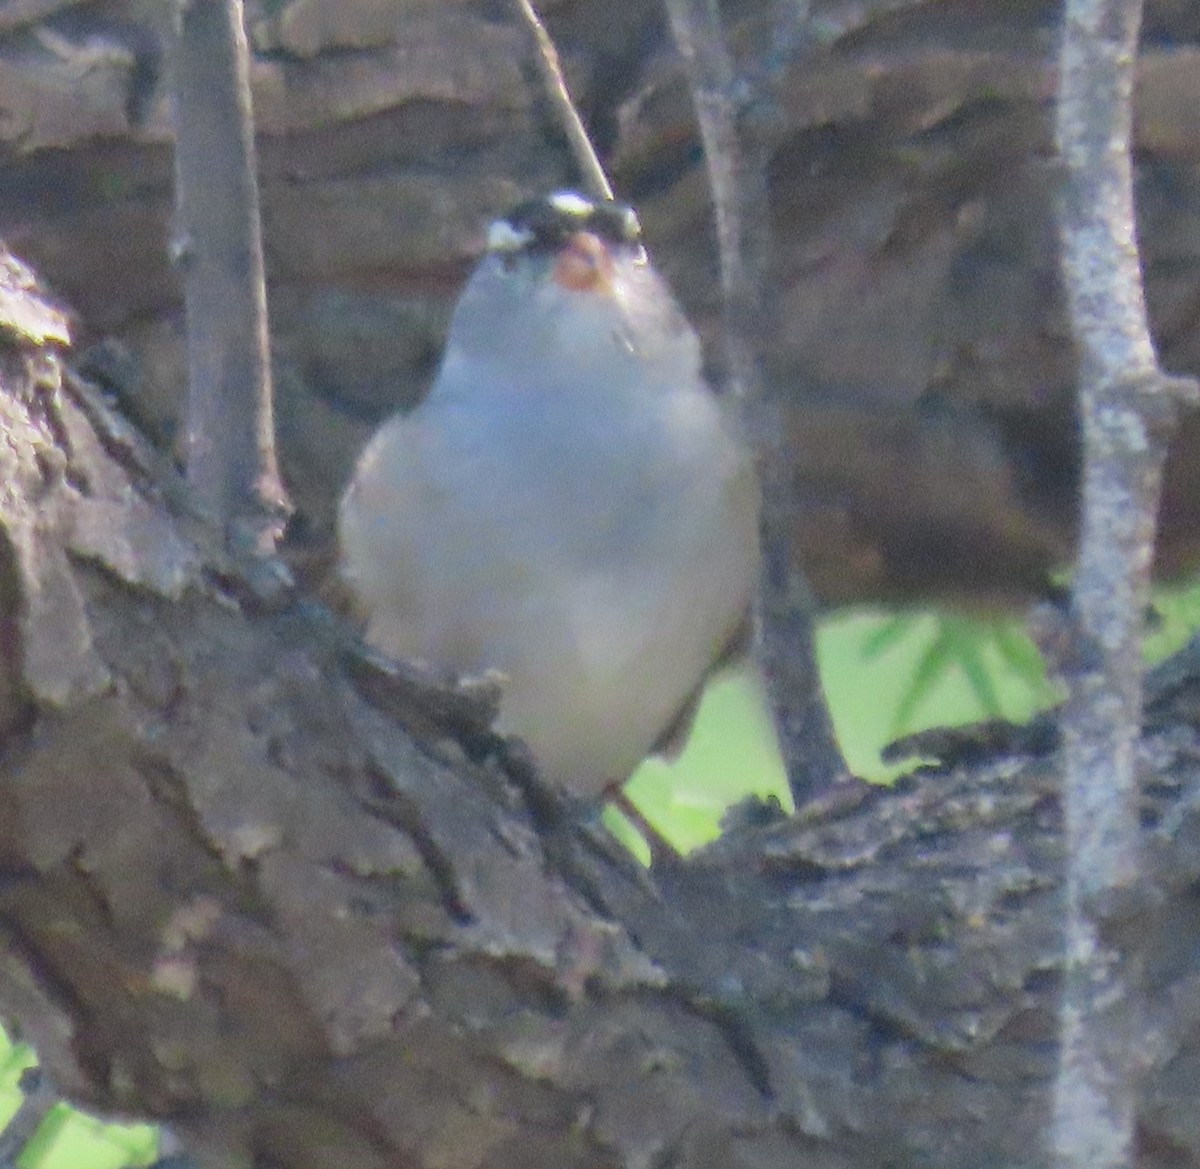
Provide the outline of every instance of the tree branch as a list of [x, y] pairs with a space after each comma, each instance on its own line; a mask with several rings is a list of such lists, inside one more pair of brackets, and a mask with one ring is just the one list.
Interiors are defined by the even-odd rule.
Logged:
[[[264, 610], [211, 530], [167, 505], [177, 488], [135, 433], [26, 335], [8, 329], [0, 355], [0, 477], [0, 671], [8, 680], [0, 771], [0, 1010], [35, 1047], [57, 1090], [91, 1109], [168, 1122], [204, 1164], [270, 1164], [281, 1169], [567, 1165], [585, 1169], [668, 1162], [681, 1168], [815, 1165], [958, 1169], [965, 1163], [1041, 1165], [1037, 1136], [1049, 1119], [1063, 909], [1057, 772], [1035, 747], [997, 739], [986, 762], [900, 783], [893, 792], [847, 784], [788, 821], [728, 836], [705, 853], [648, 875], [605, 836], [543, 794], [518, 754], [454, 702], [427, 701], [404, 681], [394, 704], [375, 675], [369, 701], [350, 680], [351, 638], [317, 608], [290, 597]], [[1200, 890], [1193, 842], [1200, 831], [1200, 737], [1193, 724], [1200, 667], [1191, 659], [1165, 681], [1148, 750], [1159, 776], [1142, 809], [1154, 861], [1152, 909], [1127, 927], [1165, 943], [1155, 979], [1150, 1074], [1140, 1124], [1151, 1149], [1142, 1169], [1168, 1169], [1200, 1155], [1192, 1067], [1199, 1056]]]
[[187, 474], [198, 500], [235, 541], [264, 554], [271, 552], [289, 507], [276, 462], [262, 241], [249, 84], [249, 66], [241, 0], [175, 0], [179, 5], [179, 32], [176, 59], [176, 148], [177, 254], [181, 265], [186, 303], [189, 388], [187, 407]]
[[723, 34], [717, 0], [665, 0], [673, 35], [687, 70], [705, 154], [717, 232], [725, 321], [723, 340], [728, 388], [739, 398], [758, 457], [763, 494], [762, 523], [763, 570], [756, 612], [758, 657], [766, 679], [792, 795], [797, 806], [850, 775], [838, 746], [821, 687], [814, 642], [816, 604], [796, 558], [791, 523], [793, 505], [792, 470], [777, 402], [767, 390], [760, 371], [769, 327], [768, 267], [770, 222], [764, 158], [747, 151], [738, 127], [737, 77]]
[[567, 87], [557, 50], [530, 0], [513, 0], [521, 20], [530, 28], [535, 48], [535, 58], [545, 93], [551, 102], [558, 121], [566, 137], [580, 171], [585, 193], [597, 199], [611, 201], [614, 197], [612, 186], [596, 153]]
[[1067, 851], [1066, 979], [1061, 1004], [1062, 1034], [1052, 1137], [1056, 1164], [1089, 1169], [1125, 1169], [1134, 1163], [1134, 1132], [1139, 1083], [1140, 954], [1119, 942], [1121, 919], [1135, 912], [1134, 895], [1144, 878], [1140, 851], [1137, 751], [1142, 709], [1141, 631], [1147, 605], [1163, 462], [1178, 400], [1195, 397], [1195, 387], [1161, 375], [1151, 343], [1135, 237], [1131, 153], [1131, 108], [1141, 0], [1068, 0], [1060, 61], [1056, 135], [1065, 170], [1061, 217], [1063, 278], [1080, 359], [1080, 404], [1084, 449], [1082, 537], [1072, 595], [1073, 643], [1065, 669], [1071, 693], [1062, 721], [1066, 798]]

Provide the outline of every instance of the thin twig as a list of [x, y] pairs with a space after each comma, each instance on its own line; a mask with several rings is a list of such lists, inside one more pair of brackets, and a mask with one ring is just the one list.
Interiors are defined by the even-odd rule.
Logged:
[[278, 474], [275, 451], [264, 270], [246, 41], [241, 0], [174, 0], [178, 6], [178, 43], [176, 57], [176, 192], [179, 258], [185, 294], [188, 360], [187, 479], [200, 501], [235, 544], [269, 555], [290, 505]]
[[758, 656], [764, 673], [794, 801], [797, 807], [850, 774], [838, 746], [820, 684], [814, 642], [815, 604], [795, 557], [790, 522], [792, 490], [789, 456], [782, 444], [787, 429], [777, 416], [777, 402], [767, 393], [759, 371], [764, 338], [769, 332], [766, 289], [769, 249], [769, 219], [765, 159], [749, 153], [738, 128], [737, 77], [723, 34], [717, 0], [665, 0], [672, 33], [688, 74], [704, 149], [714, 207], [725, 314], [724, 346], [728, 389], [740, 400], [758, 456], [763, 488], [762, 523], [763, 573], [757, 606]]
[[23, 1098], [18, 1110], [0, 1134], [0, 1169], [14, 1169], [22, 1152], [37, 1133], [49, 1112], [60, 1101], [50, 1079], [40, 1067], [32, 1067], [25, 1070], [22, 1074], [20, 1082]]
[[762, 210], [763, 193], [759, 189], [738, 133], [734, 66], [724, 42], [716, 0], [665, 0], [674, 39], [689, 75], [697, 120], [703, 144], [713, 202], [726, 324], [724, 340], [730, 390], [740, 398], [760, 393], [753, 340], [747, 336], [746, 322], [753, 320], [763, 301], [763, 275], [749, 254], [748, 220]]
[[1061, 209], [1063, 280], [1080, 361], [1080, 406], [1084, 453], [1081, 543], [1072, 596], [1073, 625], [1061, 669], [1071, 689], [1062, 724], [1067, 849], [1065, 975], [1060, 1014], [1060, 1063], [1054, 1091], [1053, 1159], [1061, 1169], [1128, 1169], [1133, 1165], [1141, 1038], [1139, 961], [1129, 928], [1114, 932], [1113, 925], [1132, 918], [1140, 867], [1136, 752], [1142, 713], [1141, 617], [1147, 609], [1163, 461], [1178, 402], [1196, 389], [1160, 373], [1150, 335], [1135, 235], [1131, 141], [1133, 83], [1142, 0], [1068, 0], [1060, 60], [1056, 136], [1065, 171]]
[[547, 94], [580, 169], [585, 192], [594, 198], [611, 201], [614, 196], [613, 189], [596, 153], [567, 87], [556, 48], [530, 0], [514, 0], [518, 13], [531, 30], [536, 44], [535, 60]]

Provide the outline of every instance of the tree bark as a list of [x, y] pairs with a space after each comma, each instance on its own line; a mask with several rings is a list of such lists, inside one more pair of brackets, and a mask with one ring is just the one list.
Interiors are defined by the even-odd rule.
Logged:
[[1122, 1169], [1133, 1164], [1140, 1063], [1137, 1056], [1144, 953], [1123, 943], [1120, 918], [1140, 911], [1141, 870], [1136, 748], [1142, 718], [1142, 630], [1147, 612], [1163, 471], [1178, 403], [1197, 396], [1196, 383], [1162, 374], [1151, 338], [1136, 237], [1131, 147], [1133, 90], [1142, 0], [1069, 0], [1065, 10], [1056, 131], [1065, 173], [1061, 221], [1064, 286], [1080, 360], [1080, 405], [1084, 456], [1080, 553], [1072, 587], [1073, 624], [1066, 661], [1059, 664], [1071, 690], [1062, 721], [1068, 862], [1065, 934], [1066, 976], [1060, 1010], [1062, 1037], [1052, 1136], [1057, 1165], [1079, 1169]]
[[241, 0], [173, 0], [179, 7], [176, 55], [176, 126], [175, 153], [177, 231], [175, 250], [181, 268], [186, 307], [188, 374], [187, 423], [187, 474], [197, 499], [234, 540], [267, 555], [272, 553], [290, 507], [277, 467], [261, 219], [249, 77], [249, 58]]
[[[1054, 240], [1053, 94], [1061, 0], [982, 5], [976, 0], [879, 0], [816, 6], [807, 43], [792, 0], [748, 0], [722, 8], [730, 48], [755, 97], [744, 122], [767, 161], [777, 324], [765, 351], [788, 460], [790, 540], [821, 603], [950, 600], [972, 607], [1023, 604], [1073, 552], [1079, 468], [1073, 368]], [[323, 564], [336, 501], [362, 444], [383, 417], [416, 401], [429, 384], [452, 305], [480, 246], [482, 225], [521, 198], [571, 182], [575, 173], [529, 68], [528, 32], [488, 0], [381, 5], [358, 0], [296, 0], [249, 7], [282, 472], [299, 510], [291, 532]], [[104, 336], [118, 357], [94, 365], [163, 447], [182, 442], [183, 343], [179, 279], [165, 247], [172, 225], [172, 56], [157, 52], [172, 5], [119, 0], [11, 0], [0, 15], [0, 141], [6, 154], [0, 193], [0, 234], [72, 301], [88, 343]], [[723, 324], [712, 209], [688, 86], [659, 2], [575, 0], [543, 6], [574, 94], [623, 195], [636, 203], [654, 257], [714, 355]], [[1199, 29], [1194, 5], [1152, 0], [1138, 70], [1137, 158], [1142, 239], [1151, 316], [1165, 367], [1200, 373], [1200, 186], [1194, 129]], [[1200, 550], [1200, 417], [1183, 426], [1168, 468], [1158, 552], [1159, 572], [1186, 571]], [[8, 17], [36, 22], [14, 33]]]
[[[349, 638], [319, 608], [297, 596], [259, 596], [217, 536], [173, 504], [178, 488], [129, 427], [9, 318], [0, 387], [0, 536], [4, 749], [0, 761], [0, 1008], [35, 1045], [57, 1087], [88, 1108], [169, 1122], [210, 1165], [326, 1166], [889, 1166], [1036, 1165], [1053, 1082], [1063, 887], [1059, 778], [1044, 731], [943, 742], [947, 765], [884, 790], [848, 784], [799, 818], [742, 830], [676, 867], [646, 873], [593, 825], [539, 787], [517, 749], [489, 734], [459, 701], [438, 705], [379, 679], [365, 699]], [[1180, 1166], [1200, 1157], [1193, 1072], [1200, 1049], [1200, 739], [1194, 726], [1196, 661], [1163, 675], [1140, 757], [1144, 771], [1143, 836], [1155, 901], [1127, 925], [1148, 954], [1147, 1086], [1139, 1117], [1142, 1166]]]

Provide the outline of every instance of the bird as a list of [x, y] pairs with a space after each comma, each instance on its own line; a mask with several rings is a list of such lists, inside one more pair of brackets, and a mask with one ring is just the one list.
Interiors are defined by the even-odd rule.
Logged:
[[453, 311], [441, 364], [427, 397], [415, 408], [384, 421], [357, 461], [338, 508], [339, 567], [371, 648], [459, 679], [494, 674], [502, 682], [496, 730], [524, 740], [543, 779], [575, 795], [591, 797], [615, 790], [648, 755], [677, 748], [709, 674], [748, 648], [749, 615], [759, 572], [759, 492], [754, 461], [731, 405], [705, 382], [699, 339], [646, 253], [637, 216], [630, 206], [560, 191], [525, 201], [487, 228], [485, 248]]

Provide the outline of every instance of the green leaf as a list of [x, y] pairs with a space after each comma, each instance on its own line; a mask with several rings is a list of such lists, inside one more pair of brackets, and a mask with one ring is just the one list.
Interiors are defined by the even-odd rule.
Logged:
[[911, 614], [903, 613], [883, 622], [878, 629], [866, 637], [862, 644], [861, 653], [863, 659], [868, 661], [875, 660], [906, 637], [917, 625], [915, 617]]

